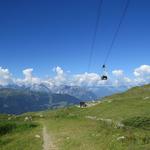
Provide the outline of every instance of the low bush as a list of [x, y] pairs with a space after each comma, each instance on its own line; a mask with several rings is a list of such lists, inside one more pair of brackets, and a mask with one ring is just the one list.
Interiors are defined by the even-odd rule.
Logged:
[[139, 117], [134, 117], [124, 120], [123, 119], [123, 124], [126, 126], [132, 127], [145, 129], [146, 130], [150, 130], [150, 117], [145, 117], [137, 116]]
[[2, 135], [6, 134], [10, 132], [14, 129], [16, 128], [16, 123], [5, 122], [1, 122], [0, 125], [0, 135]]
[[32, 128], [39, 126], [38, 125], [34, 123], [28, 122], [30, 123], [23, 123], [25, 122], [21, 123], [23, 122], [9, 121], [11, 122], [7, 121], [3, 121], [5, 122], [0, 122], [0, 135], [4, 135], [14, 131], [22, 131]]

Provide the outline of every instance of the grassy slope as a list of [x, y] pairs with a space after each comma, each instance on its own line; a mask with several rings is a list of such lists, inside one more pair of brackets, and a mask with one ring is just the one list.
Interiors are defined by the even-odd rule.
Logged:
[[[146, 130], [140, 127], [128, 127], [117, 129], [115, 127], [116, 123], [124, 121], [127, 119], [134, 120], [138, 115], [142, 119], [146, 117], [150, 120], [150, 86], [145, 86], [141, 88], [134, 88], [122, 94], [117, 94], [110, 97], [106, 97], [101, 103], [95, 106], [83, 109], [77, 108], [78, 107], [73, 107], [52, 112], [51, 113], [47, 112], [47, 116], [48, 120], [46, 122], [48, 126], [50, 131], [54, 136], [56, 140], [55, 141], [58, 146], [61, 150], [74, 150], [78, 149], [85, 150], [83, 149], [90, 150], [124, 150], [128, 149], [135, 150], [150, 150], [150, 130]], [[88, 119], [87, 116], [100, 118], [103, 119], [111, 119], [113, 123], [103, 121], [94, 119]], [[120, 139], [118, 142], [117, 138], [123, 136], [126, 138], [121, 141]], [[148, 120], [147, 126], [149, 122]], [[132, 122], [135, 123], [135, 121]]]
[[[0, 117], [0, 131], [2, 131], [4, 130], [4, 126], [5, 127], [7, 132], [6, 133], [2, 133], [0, 132], [0, 150], [37, 150], [41, 150], [42, 148], [42, 143], [41, 126], [37, 123], [31, 121], [27, 122], [24, 121], [24, 116], [20, 116], [16, 118], [15, 116], [11, 116], [11, 120], [9, 121], [8, 122], [8, 118], [10, 118], [10, 116], [4, 115], [6, 116], [2, 115]], [[41, 140], [40, 138], [35, 138], [35, 134], [36, 136], [37, 134], [41, 136]], [[33, 128], [32, 126], [33, 124]]]
[[[25, 115], [33, 115], [33, 120], [42, 124], [45, 124], [49, 130], [51, 136], [55, 145], [61, 150], [125, 150], [150, 150], [150, 85], [146, 85], [148, 86], [134, 88], [122, 94], [117, 94], [106, 98], [100, 103], [92, 107], [86, 108], [71, 107], [64, 109], [34, 113], [26, 114], [23, 116], [19, 116], [18, 120], [22, 121]], [[39, 127], [18, 132], [13, 132], [0, 137], [0, 149], [4, 150], [8, 150], [12, 149], [19, 150], [21, 149], [26, 150], [42, 150], [42, 137], [39, 139], [35, 138], [35, 134], [41, 134], [41, 126], [37, 126]], [[116, 128], [117, 124], [122, 122], [126, 123], [126, 126], [122, 128]], [[122, 140], [117, 140], [117, 138], [123, 136], [126, 138]], [[39, 118], [40, 114], [43, 114], [44, 118]]]

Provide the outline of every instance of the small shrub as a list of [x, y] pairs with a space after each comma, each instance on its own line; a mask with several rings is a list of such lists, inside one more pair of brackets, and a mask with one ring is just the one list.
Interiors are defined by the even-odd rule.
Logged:
[[143, 144], [149, 144], [150, 142], [150, 136], [146, 135], [148, 136], [143, 137], [142, 140]]
[[2, 135], [6, 134], [10, 132], [14, 129], [16, 128], [16, 123], [5, 122], [7, 123], [3, 122], [5, 123], [0, 123], [0, 135]]
[[14, 131], [18, 132], [33, 128], [37, 127], [38, 125], [34, 123], [26, 123], [22, 122], [24, 123], [20, 122], [17, 122], [13, 121], [15, 122], [11, 122], [5, 121], [7, 122], [1, 122], [0, 125], [0, 136], [3, 135], [10, 133]]
[[22, 131], [33, 128], [37, 127], [38, 125], [34, 123], [17, 123], [17, 128], [14, 130], [18, 131]]
[[127, 119], [123, 121], [123, 124], [126, 126], [132, 127], [145, 129], [146, 130], [150, 130], [150, 117], [134, 117]]
[[8, 138], [6, 139], [0, 139], [0, 147], [2, 145], [6, 145], [12, 141], [12, 139]]

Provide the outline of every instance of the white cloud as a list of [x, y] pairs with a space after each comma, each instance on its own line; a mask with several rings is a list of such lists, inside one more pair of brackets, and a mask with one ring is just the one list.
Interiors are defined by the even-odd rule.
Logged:
[[74, 84], [85, 86], [88, 85], [86, 86], [91, 86], [95, 84], [96, 86], [97, 84], [100, 80], [100, 79], [99, 75], [98, 75], [94, 73], [90, 73], [84, 72], [86, 73], [74, 75]]
[[26, 80], [31, 80], [32, 78], [32, 76], [33, 68], [28, 68], [22, 71], [24, 75]]
[[132, 86], [132, 80], [128, 77], [126, 77], [123, 70], [119, 69], [120, 70], [116, 70], [112, 71], [112, 75], [116, 78], [113, 79], [114, 81], [113, 80], [114, 86], [120, 86], [124, 85], [125, 86], [130, 86], [128, 87]]
[[14, 83], [13, 82], [12, 76], [8, 69], [3, 69], [1, 66], [0, 69], [0, 85], [6, 85]]
[[150, 76], [150, 66], [148, 65], [141, 65], [140, 67], [135, 69], [134, 71], [134, 75], [137, 77], [141, 77]]
[[54, 78], [54, 82], [56, 85], [67, 84], [67, 80], [68, 82], [65, 72], [64, 74], [64, 70], [60, 67], [58, 66], [54, 68], [53, 67], [53, 71], [57, 74], [56, 75]]
[[23, 70], [22, 72], [24, 76], [24, 78], [22, 79], [14, 78], [8, 69], [2, 69], [4, 68], [0, 67], [0, 85], [6, 85], [10, 84], [15, 83], [19, 85], [25, 85], [40, 84], [42, 83], [46, 85], [47, 87], [52, 88], [55, 86], [64, 85], [85, 86], [83, 87], [106, 86], [123, 86], [121, 85], [130, 86], [139, 85], [143, 84], [150, 83], [150, 66], [148, 65], [143, 65], [138, 68], [134, 69], [133, 76], [134, 78], [132, 79], [125, 75], [123, 70], [119, 69], [120, 70], [113, 70], [111, 75], [110, 73], [107, 81], [102, 81], [100, 75], [96, 73], [87, 73], [87, 72], [79, 74], [74, 74], [74, 75], [65, 71], [60, 67], [58, 66], [52, 69], [55, 73], [55, 76], [53, 77], [48, 77], [43, 79], [35, 76], [33, 74], [33, 68], [28, 68]]
[[57, 76], [65, 74], [64, 73], [64, 72], [62, 68], [58, 66], [56, 67], [54, 67], [53, 70], [57, 75]]
[[122, 70], [116, 70], [112, 71], [112, 74], [117, 77], [123, 76], [124, 75], [124, 71]]
[[99, 86], [103, 85], [103, 86], [107, 84], [110, 84], [110, 80], [104, 81], [105, 80], [101, 80], [101, 76], [98, 74], [94, 73], [90, 73], [84, 72], [86, 73], [74, 75], [73, 81], [74, 85], [82, 86], [93, 87], [91, 86], [95, 87], [93, 86]]
[[24, 76], [24, 79], [18, 79], [15, 81], [19, 84], [23, 84], [27, 85], [34, 84], [40, 84], [41, 83], [41, 79], [37, 77], [34, 77], [32, 73], [33, 72], [33, 68], [26, 68], [28, 69], [24, 69], [22, 72]]
[[135, 80], [134, 79], [135, 83], [136, 84], [145, 84], [150, 83], [150, 66], [148, 65], [141, 65], [141, 66], [137, 68], [134, 70]]

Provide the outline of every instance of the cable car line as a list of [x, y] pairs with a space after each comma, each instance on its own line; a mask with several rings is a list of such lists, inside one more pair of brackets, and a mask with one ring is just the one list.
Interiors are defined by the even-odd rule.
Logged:
[[93, 36], [91, 45], [90, 50], [90, 52], [88, 64], [88, 73], [90, 70], [91, 64], [94, 51], [94, 47], [96, 39], [98, 28], [98, 27], [100, 20], [102, 8], [103, 0], [100, 0], [99, 3], [97, 14], [97, 17], [95, 27]]
[[[115, 42], [117, 38], [119, 32], [122, 24], [126, 15], [127, 11], [129, 6], [130, 0], [126, 0], [125, 7], [124, 6], [123, 11], [120, 19], [118, 25], [114, 34], [111, 42], [105, 57], [104, 62], [102, 66], [103, 74], [102, 72], [101, 80], [108, 80], [107, 72], [106, 68], [106, 64], [111, 53]], [[97, 18], [94, 32], [92, 40], [91, 49], [89, 58], [88, 71], [89, 72], [91, 64], [94, 51], [94, 47], [97, 33], [98, 31], [98, 27], [100, 19], [102, 6], [103, 2], [103, 0], [100, 0], [100, 1], [97, 14]]]
[[103, 69], [103, 73], [101, 77], [101, 80], [107, 80], [108, 78], [106, 68], [106, 64], [108, 59], [110, 55], [115, 42], [117, 38], [119, 32], [122, 24], [127, 12], [127, 8], [128, 10], [130, 0], [127, 0], [125, 6], [123, 10], [123, 12], [120, 19], [119, 23], [115, 32], [112, 40], [109, 48], [106, 55], [102, 68]]
[[129, 6], [130, 0], [127, 0], [125, 6], [121, 17], [117, 28], [114, 35], [111, 43], [107, 53], [103, 64], [106, 65], [108, 59], [111, 53], [113, 47], [118, 35], [120, 29], [122, 24], [127, 12], [127, 10]]

